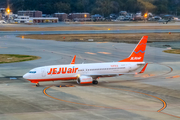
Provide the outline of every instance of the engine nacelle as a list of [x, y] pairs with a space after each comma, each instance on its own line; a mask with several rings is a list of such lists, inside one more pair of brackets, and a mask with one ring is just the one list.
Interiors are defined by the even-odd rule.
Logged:
[[80, 84], [91, 84], [93, 82], [93, 78], [91, 77], [85, 76], [81, 76], [77, 79], [77, 83]]

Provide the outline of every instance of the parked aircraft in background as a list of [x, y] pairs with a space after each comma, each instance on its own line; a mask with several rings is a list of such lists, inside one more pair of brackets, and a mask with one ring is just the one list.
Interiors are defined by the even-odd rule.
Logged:
[[171, 21], [171, 19], [166, 19], [168, 20], [162, 19], [161, 19], [157, 21], [160, 23], [167, 24], [169, 24], [167, 23]]
[[8, 23], [3, 20], [0, 20], [0, 24], [5, 24]]
[[[80, 64], [75, 64], [75, 62], [76, 56], [75, 56], [70, 64], [63, 65], [59, 65], [45, 66], [32, 69], [29, 73], [27, 73], [22, 77], [24, 78], [32, 82], [32, 83], [36, 83], [36, 86], [39, 86], [39, 82], [51, 81], [64, 80], [77, 80], [78, 85], [79, 84], [98, 84], [97, 78], [102, 77], [109, 77], [118, 76], [126, 74], [139, 74], [144, 72], [147, 66], [144, 61], [144, 58], [148, 36], [144, 36], [140, 41], [129, 57], [123, 60], [116, 62], [100, 63]], [[142, 66], [144, 66], [142, 70], [140, 72], [136, 72], [139, 68], [143, 67]]]

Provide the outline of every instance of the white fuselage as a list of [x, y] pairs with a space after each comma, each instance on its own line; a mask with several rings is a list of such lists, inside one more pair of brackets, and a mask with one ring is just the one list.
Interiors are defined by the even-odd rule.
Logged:
[[76, 79], [78, 75], [79, 76], [89, 76], [93, 78], [95, 75], [95, 77], [108, 76], [122, 75], [123, 74], [132, 72], [136, 70], [146, 63], [142, 62], [110, 62], [108, 63], [100, 63], [82, 64], [77, 64], [61, 65], [57, 65], [40, 67], [30, 70], [30, 72], [25, 74], [23, 77], [28, 79], [30, 81], [35, 83], [37, 81], [47, 81], [64, 80], [69, 80]]
[[[146, 68], [148, 63], [143, 62], [145, 53], [148, 36], [143, 36], [129, 57], [124, 59], [117, 62], [101, 63], [81, 64], [75, 64], [76, 54], [69, 65], [57, 65], [40, 67], [33, 69], [28, 73], [27, 73], [22, 77], [24, 78], [32, 82], [32, 83], [36, 83], [37, 87], [39, 84], [39, 82], [46, 81], [65, 80], [72, 80], [76, 79], [78, 84], [87, 84], [91, 83], [96, 84], [98, 83], [97, 78], [102, 77], [108, 77], [117, 76], [125, 74], [139, 74], [144, 72]], [[140, 72], [135, 72], [138, 68], [142, 67], [142, 65], [146, 65], [144, 67]]]

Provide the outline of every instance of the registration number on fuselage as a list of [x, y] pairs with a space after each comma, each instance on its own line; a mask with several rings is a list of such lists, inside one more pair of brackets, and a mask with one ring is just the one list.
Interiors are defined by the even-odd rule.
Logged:
[[111, 65], [111, 67], [118, 67], [118, 65]]

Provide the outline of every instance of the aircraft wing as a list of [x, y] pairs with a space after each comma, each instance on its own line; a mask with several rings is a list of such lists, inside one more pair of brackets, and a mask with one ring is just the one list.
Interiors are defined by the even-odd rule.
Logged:
[[89, 75], [87, 74], [83, 75], [83, 74], [80, 76], [88, 76], [94, 78], [92, 79], [97, 79], [99, 77], [114, 77], [128, 74], [129, 75], [139, 74], [136, 72], [132, 73], [124, 73], [120, 74], [122, 73], [116, 74], [89, 74]]
[[83, 76], [88, 76], [93, 78], [94, 79], [98, 78], [99, 77], [112, 77], [119, 76], [119, 74], [88, 74], [90, 75], [87, 74], [85, 75], [80, 75]]
[[[140, 72], [136, 72], [122, 73], [116, 74], [112, 73], [106, 74], [88, 74], [90, 75], [86, 74], [85, 76], [89, 76], [95, 79], [99, 77], [113, 77], [122, 75], [126, 75], [126, 74], [130, 75], [131, 73], [131, 75], [144, 73], [148, 64], [147, 62]], [[85, 75], [80, 75], [83, 76]]]

